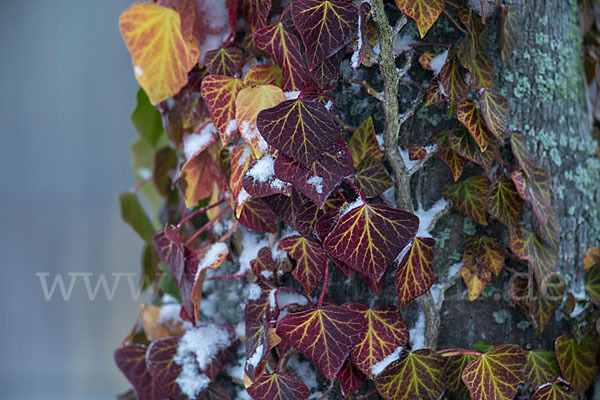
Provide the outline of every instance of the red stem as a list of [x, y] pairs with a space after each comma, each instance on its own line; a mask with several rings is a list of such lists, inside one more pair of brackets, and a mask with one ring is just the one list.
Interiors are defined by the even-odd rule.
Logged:
[[137, 182], [130, 190], [131, 193], [135, 193], [144, 185], [152, 181], [152, 178], [146, 178], [148, 179], [143, 179]]
[[228, 209], [229, 207], [228, 205], [222, 209], [219, 213], [200, 229], [193, 234], [186, 242], [186, 245], [188, 245], [200, 235], [210, 228]]
[[322, 291], [319, 300], [318, 306], [319, 310], [322, 306], [328, 284], [329, 276], [329, 265], [327, 265], [326, 268], [325, 272], [325, 276]]
[[193, 212], [189, 214], [178, 223], [177, 227], [179, 228], [184, 224], [196, 216], [201, 214], [221, 204], [226, 200], [224, 198], [211, 205], [204, 207]]
[[248, 275], [248, 271], [245, 271], [245, 272], [238, 274], [233, 275], [215, 276], [207, 278], [207, 280], [225, 280], [242, 278], [246, 277]]
[[345, 180], [353, 189], [357, 194], [359, 194], [364, 204], [365, 203], [366, 205], [366, 200], [364, 196], [360, 190], [358, 188], [349, 178], [345, 178]]
[[284, 17], [289, 10], [292, 4], [291, 0], [290, 3], [288, 5], [283, 11], [280, 17], [279, 22], [281, 23]]

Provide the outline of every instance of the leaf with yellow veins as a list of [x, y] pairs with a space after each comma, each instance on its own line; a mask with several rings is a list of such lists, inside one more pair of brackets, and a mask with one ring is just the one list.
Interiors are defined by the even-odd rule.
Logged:
[[239, 79], [226, 76], [214, 75], [209, 75], [202, 80], [201, 93], [208, 106], [214, 124], [217, 129], [223, 145], [227, 144], [233, 137], [238, 128], [235, 118], [236, 114], [236, 99], [238, 94], [243, 88], [243, 82]]
[[415, 21], [417, 26], [422, 39], [434, 23], [435, 23], [442, 12], [445, 4], [443, 0], [395, 0], [397, 7], [404, 13]]
[[199, 51], [195, 44], [190, 43], [184, 39], [181, 29], [181, 18], [177, 12], [169, 8], [159, 6], [155, 4], [137, 2], [122, 13], [119, 20], [119, 27], [127, 47], [131, 54], [136, 78], [141, 86], [147, 94], [152, 104], [156, 104], [173, 96], [188, 82], [188, 73], [197, 63]]

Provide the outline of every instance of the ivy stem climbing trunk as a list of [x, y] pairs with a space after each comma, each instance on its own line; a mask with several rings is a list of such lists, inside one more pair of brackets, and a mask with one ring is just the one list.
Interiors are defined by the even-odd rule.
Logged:
[[[401, 125], [415, 112], [422, 96], [418, 98], [410, 109], [401, 115], [399, 110], [398, 95], [399, 82], [401, 75], [405, 74], [410, 66], [410, 59], [407, 59], [407, 64], [400, 72], [396, 65], [393, 49], [394, 32], [399, 32], [406, 21], [406, 17], [402, 18], [393, 31], [385, 12], [383, 0], [371, 0], [373, 18], [376, 25], [380, 44], [379, 65], [384, 82], [383, 108], [385, 117], [384, 140], [384, 153], [393, 171], [395, 179], [395, 194], [396, 206], [409, 212], [413, 212], [410, 194], [410, 183], [411, 171], [408, 171], [400, 154], [398, 142]], [[440, 315], [430, 291], [421, 296], [419, 301], [425, 315], [426, 322], [425, 339], [425, 345], [429, 348], [436, 349], [437, 340], [440, 323]]]

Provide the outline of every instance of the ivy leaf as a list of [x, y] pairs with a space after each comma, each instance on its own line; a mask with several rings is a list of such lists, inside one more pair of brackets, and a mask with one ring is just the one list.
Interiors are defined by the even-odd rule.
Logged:
[[530, 179], [521, 171], [512, 171], [511, 178], [515, 185], [517, 191], [522, 198], [530, 203], [534, 212], [541, 224], [547, 225], [549, 217], [552, 213], [552, 201], [549, 175], [546, 170], [540, 168], [534, 170], [533, 174]]
[[372, 309], [368, 309], [361, 312], [365, 315], [366, 322], [363, 327], [358, 341], [350, 353], [353, 362], [365, 375], [372, 379], [373, 377], [372, 367], [374, 366], [396, 351], [400, 346], [404, 346], [409, 341], [409, 333], [400, 313], [395, 307], [387, 306]]
[[364, 158], [356, 169], [355, 176], [356, 182], [363, 195], [367, 197], [375, 197], [379, 195], [389, 188], [393, 186], [393, 182], [386, 170], [381, 161], [373, 158]]
[[252, 400], [304, 400], [308, 399], [309, 391], [306, 385], [294, 378], [284, 373], [275, 373], [261, 376], [253, 385], [246, 389]]
[[374, 129], [372, 117], [370, 116], [361, 123], [361, 124], [355, 131], [348, 142], [354, 163], [355, 168], [359, 165], [362, 160], [368, 157], [380, 160], [382, 159], [382, 153]]
[[266, 26], [268, 16], [272, 6], [272, 0], [239, 0], [241, 13], [253, 32]]
[[508, 100], [504, 97], [498, 94], [497, 94], [485, 89], [481, 93], [479, 99], [480, 113], [484, 120], [489, 130], [498, 140], [503, 141], [509, 115], [509, 107]]
[[184, 244], [181, 242], [179, 234], [179, 229], [170, 227], [167, 225], [164, 230], [156, 234], [153, 239], [153, 245], [161, 260], [172, 273], [178, 286], [180, 286], [183, 276], [185, 265]]
[[245, 62], [244, 52], [236, 46], [228, 46], [206, 52], [204, 56], [204, 63], [210, 75], [221, 75], [233, 77], [239, 75]]
[[395, 281], [398, 300], [398, 308], [402, 308], [418, 297], [427, 292], [434, 282], [435, 278], [433, 268], [435, 239], [431, 238], [424, 238], [416, 237], [410, 248], [400, 263], [395, 273]]
[[342, 306], [326, 306], [322, 308], [309, 310], [287, 315], [277, 324], [276, 332], [283, 340], [294, 347], [315, 364], [327, 379], [333, 380], [341, 368], [362, 329], [364, 322], [364, 317], [361, 313], [361, 307], [354, 303], [348, 303]]
[[427, 154], [427, 150], [425, 149], [419, 144], [415, 142], [412, 142], [409, 146], [409, 158], [411, 161], [420, 160], [424, 158]]
[[248, 144], [252, 147], [254, 156], [259, 159], [267, 150], [268, 146], [257, 128], [256, 121], [258, 114], [263, 110], [277, 105], [286, 99], [284, 93], [280, 88], [273, 85], [254, 85], [256, 86], [246, 87], [239, 92], [236, 99], [236, 115], [235, 117], [239, 127], [241, 135]]
[[276, 228], [274, 215], [265, 202], [260, 199], [254, 198], [250, 198], [244, 205], [238, 219], [239, 223], [249, 229], [259, 232], [264, 232], [275, 233]]
[[438, 150], [435, 154], [446, 163], [451, 170], [454, 181], [457, 181], [460, 177], [465, 167], [469, 160], [459, 155], [450, 144], [449, 139], [450, 135], [450, 131], [442, 131], [435, 135], [438, 146]]
[[367, 25], [367, 20], [371, 11], [371, 3], [361, 2], [358, 9], [358, 25], [357, 40], [353, 55], [350, 62], [350, 66], [355, 70], [362, 64], [365, 62], [366, 50], [365, 44], [369, 41], [369, 35], [368, 28], [373, 26], [371, 25]]
[[329, 85], [333, 80], [337, 78], [340, 72], [340, 65], [345, 53], [343, 49], [322, 61], [321, 63], [316, 66], [314, 70], [308, 72], [318, 87], [325, 87]]
[[498, 154], [498, 141], [491, 136], [487, 136], [487, 150], [483, 153], [466, 128], [453, 129], [449, 137], [450, 146], [461, 156], [466, 158], [481, 166], [486, 174], [489, 175], [494, 162]]
[[597, 367], [595, 359], [598, 351], [598, 347], [597, 338], [592, 335], [588, 336], [579, 344], [576, 339], [569, 335], [563, 335], [555, 340], [555, 348], [556, 354], [562, 375], [569, 383], [574, 390], [581, 394], [590, 386], [596, 375], [597, 371]]
[[269, 350], [268, 335], [269, 323], [269, 317], [276, 315], [276, 311], [271, 309], [269, 292], [261, 289], [261, 293], [257, 299], [248, 299], [244, 312], [245, 331], [246, 343], [246, 357], [244, 371], [247, 377], [252, 381], [264, 371], [264, 361], [268, 354]]
[[165, 395], [150, 374], [146, 366], [146, 357], [147, 347], [140, 344], [131, 344], [115, 350], [114, 355], [115, 362], [120, 370], [135, 389], [137, 396], [140, 400], [162, 400]]
[[523, 170], [527, 176], [531, 178], [535, 176], [535, 172], [537, 168], [536, 163], [531, 156], [531, 154], [528, 149], [525, 136], [519, 131], [513, 131], [510, 136], [510, 140], [512, 151], [519, 165]]
[[485, 287], [491, 280], [491, 272], [477, 263], [476, 265], [463, 265], [460, 271], [461, 276], [467, 287], [467, 294], [470, 301], [473, 301], [477, 299]]
[[152, 342], [148, 348], [146, 355], [146, 366], [152, 377], [160, 386], [163, 392], [170, 398], [183, 399], [189, 398], [184, 395], [176, 381], [183, 368], [178, 364], [173, 359], [177, 353], [177, 349], [179, 344], [179, 337], [166, 337]]
[[501, 5], [502, 13], [500, 32], [500, 41], [501, 57], [503, 62], [507, 63], [516, 45], [519, 31], [517, 5], [505, 5]]
[[256, 65], [250, 68], [244, 77], [243, 81], [245, 87], [249, 87], [259, 85], [266, 85], [271, 83], [276, 86], [281, 87], [281, 69], [277, 65], [271, 64], [262, 64], [260, 65]]
[[324, 241], [324, 249], [332, 256], [339, 259], [358, 272], [376, 281], [380, 279], [387, 267], [414, 236], [418, 230], [419, 220], [415, 215], [399, 209], [384, 205], [374, 204], [364, 204], [348, 211], [338, 220], [336, 225]]
[[119, 201], [121, 212], [121, 216], [124, 221], [133, 228], [136, 233], [148, 244], [152, 242], [155, 230], [154, 226], [141, 204], [135, 193], [123, 193], [119, 195]]
[[238, 93], [243, 89], [243, 82], [238, 79], [226, 76], [208, 75], [202, 81], [201, 93], [208, 106], [213, 122], [217, 129], [223, 145], [227, 144], [233, 137], [237, 129], [237, 125], [235, 122], [235, 103]]
[[584, 256], [583, 261], [583, 265], [584, 271], [585, 271], [589, 272], [592, 267], [596, 264], [600, 263], [600, 248], [596, 247], [591, 247], [589, 248], [588, 248]]
[[600, 263], [593, 265], [589, 270], [586, 280], [585, 290], [589, 297], [592, 302], [596, 305], [600, 305]]
[[543, 286], [544, 290], [540, 290], [540, 288], [535, 281], [529, 281], [529, 310], [536, 323], [536, 330], [541, 333], [550, 321], [554, 314], [555, 310], [559, 307], [563, 300], [565, 287], [564, 280], [560, 279], [559, 275], [554, 274], [543, 277]]
[[460, 400], [470, 400], [469, 390], [461, 378], [464, 368], [471, 362], [476, 359], [476, 356], [469, 354], [465, 355], [450, 357], [447, 361], [444, 367], [443, 374], [444, 380], [447, 388], [454, 396]]
[[532, 395], [531, 400], [575, 400], [578, 398], [577, 394], [573, 391], [567, 386], [561, 383], [553, 383], [540, 388]]
[[469, 364], [463, 371], [462, 380], [468, 387], [473, 400], [505, 400], [513, 399], [517, 393], [517, 386], [523, 382], [523, 374], [522, 370], [526, 363], [526, 356], [519, 346], [515, 345], [501, 345], [487, 352]]
[[276, 249], [285, 251], [298, 263], [292, 274], [302, 285], [309, 296], [321, 280], [325, 271], [327, 264], [327, 255], [319, 243], [313, 241], [297, 235], [282, 239]]
[[213, 174], [213, 162], [209, 152], [203, 152], [194, 156], [185, 163], [181, 168], [177, 182], [184, 196], [186, 206], [188, 208], [197, 206], [199, 201], [204, 199], [210, 196], [212, 192]]
[[401, 359], [385, 369], [382, 373], [377, 376], [375, 381], [377, 390], [382, 397], [387, 400], [409, 399], [435, 400], [439, 399], [445, 388], [442, 378], [442, 373], [445, 362], [444, 358], [431, 350], [427, 349], [423, 349], [412, 352], [405, 353]]
[[327, 149], [320, 154], [318, 159], [308, 168], [304, 167], [301, 162], [282, 155], [278, 156], [274, 166], [276, 176], [282, 180], [291, 183], [304, 195], [313, 201], [319, 208], [323, 208], [327, 199], [338, 184], [353, 171], [351, 155], [347, 143], [341, 138], [337, 138]]
[[395, 0], [397, 7], [405, 14], [411, 18], [416, 22], [421, 37], [422, 39], [436, 21], [444, 9], [445, 4], [443, 0]]
[[487, 210], [491, 216], [497, 219], [511, 229], [516, 227], [521, 218], [522, 201], [517, 192], [514, 183], [506, 179], [502, 179], [491, 187], [487, 200]]
[[539, 350], [535, 350], [527, 352], [527, 360], [524, 371], [525, 382], [529, 384], [533, 388], [537, 388], [546, 383], [554, 381], [560, 374], [559, 365], [554, 352], [543, 351]]
[[475, 221], [483, 225], [487, 225], [486, 210], [486, 198], [489, 192], [490, 182], [485, 176], [480, 175], [476, 175], [461, 181], [449, 184], [443, 189], [442, 194], [446, 199], [450, 200], [454, 208], [470, 217]]
[[276, 106], [262, 111], [257, 116], [257, 127], [265, 139], [269, 144], [289, 157], [297, 160], [305, 167], [309, 169], [312, 165], [340, 134], [341, 130], [334, 122], [328, 110], [320, 102], [297, 99], [284, 101]]
[[139, 135], [145, 139], [154, 149], [163, 131], [163, 130], [160, 112], [151, 104], [146, 94], [142, 88], [140, 88], [137, 93], [137, 102], [136, 107], [131, 116], [131, 121]]
[[480, 111], [473, 100], [467, 98], [462, 100], [458, 103], [457, 114], [457, 118], [467, 129], [479, 147], [481, 152], [485, 152], [488, 146], [490, 135], [485, 122]]
[[495, 237], [487, 236], [470, 236], [465, 242], [465, 249], [463, 257], [463, 262], [465, 265], [473, 267], [477, 265], [486, 268], [491, 272], [498, 276], [504, 266], [505, 254], [501, 240]]
[[477, 39], [473, 38], [471, 45], [467, 45], [470, 50], [469, 54], [465, 57], [470, 57], [468, 62], [469, 66], [468, 68], [471, 73], [471, 80], [470, 85], [475, 88], [492, 90], [494, 71], [493, 64], [488, 57], [484, 48]]
[[520, 227], [516, 227], [513, 231], [509, 232], [509, 246], [512, 252], [518, 257], [529, 262], [529, 264], [533, 269], [537, 285], [544, 290], [548, 282], [545, 281], [545, 278], [554, 274], [558, 265], [558, 254], [552, 247], [542, 242], [536, 234], [527, 231]]
[[303, 89], [310, 86], [311, 80], [300, 49], [300, 41], [294, 34], [287, 31], [281, 22], [277, 24], [271, 25], [256, 31], [254, 35], [255, 42], [258, 47], [268, 53], [282, 70], [283, 75], [282, 88], [287, 91], [294, 91]]
[[350, 360], [350, 358], [347, 358], [337, 375], [337, 379], [339, 380], [343, 396], [350, 396], [357, 392], [362, 385], [366, 378], [366, 377]]
[[229, 392], [224, 388], [215, 383], [211, 382], [198, 396], [200, 396], [195, 400], [230, 400]]
[[321, 62], [338, 51], [355, 37], [358, 29], [358, 9], [350, 3], [332, 0], [293, 0], [292, 5], [292, 14], [293, 20], [305, 46], [308, 66], [310, 70], [314, 70]]
[[283, 275], [283, 274], [292, 270], [292, 264], [286, 254], [278, 252], [274, 253], [270, 247], [264, 247], [259, 250], [256, 259], [250, 261], [251, 268], [255, 276], [263, 276], [273, 274], [277, 277]]
[[445, 93], [452, 103], [458, 102], [465, 97], [469, 89], [465, 79], [467, 71], [462, 66], [458, 60], [456, 52], [456, 49], [451, 49], [447, 55], [447, 59], [441, 70], [439, 75], [440, 81]]
[[424, 53], [419, 56], [418, 61], [422, 68], [431, 71], [433, 71], [430, 64], [432, 60], [436, 57], [436, 54], [428, 50], [427, 49]]
[[188, 72], [196, 65], [199, 53], [198, 48], [184, 39], [181, 29], [181, 18], [177, 12], [169, 8], [159, 6], [155, 4], [138, 2], [122, 13], [119, 19], [119, 27], [127, 48], [131, 54], [136, 78], [141, 86], [147, 94], [152, 104], [156, 104], [173, 96], [188, 82]]
[[430, 82], [426, 94], [425, 105], [428, 106], [442, 103], [447, 101], [447, 97], [441, 85], [439, 77], [435, 76]]
[[243, 206], [250, 197], [243, 187], [243, 179], [249, 166], [254, 160], [251, 153], [251, 147], [247, 144], [243, 143], [231, 149], [230, 158], [231, 172], [229, 184], [233, 201], [235, 205], [235, 215], [238, 219]]
[[304, 201], [302, 195], [292, 186], [292, 191], [290, 196], [280, 195], [275, 195], [264, 198], [263, 199], [275, 215], [284, 221], [294, 229], [296, 229], [296, 217], [298, 213], [304, 206]]

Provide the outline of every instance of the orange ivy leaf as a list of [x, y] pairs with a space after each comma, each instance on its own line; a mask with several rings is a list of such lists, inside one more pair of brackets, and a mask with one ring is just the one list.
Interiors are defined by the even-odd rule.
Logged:
[[472, 100], [467, 98], [462, 100], [458, 103], [457, 114], [457, 118], [469, 131], [471, 135], [479, 147], [481, 152], [485, 152], [488, 146], [490, 135], [487, 129], [487, 127], [479, 109], [477, 108], [476, 103]]
[[240, 0], [240, 8], [244, 18], [250, 27], [252, 32], [254, 32], [259, 29], [265, 27], [267, 23], [267, 19], [272, 6], [272, 0]]
[[258, 85], [274, 84], [276, 86], [281, 87], [281, 69], [277, 65], [271, 64], [263, 64], [261, 65], [256, 65], [250, 68], [244, 77], [244, 85], [247, 87]]
[[242, 89], [237, 95], [236, 102], [236, 111], [235, 116], [241, 135], [248, 144], [252, 147], [254, 156], [258, 159], [267, 151], [268, 146], [257, 128], [256, 123], [257, 116], [262, 110], [273, 107], [285, 100], [284, 92], [276, 86], [272, 85], [257, 85]]
[[447, 60], [440, 71], [439, 78], [447, 97], [454, 103], [459, 101], [466, 96], [469, 88], [465, 80], [465, 77], [467, 72], [458, 61], [456, 49], [451, 49], [447, 56]]
[[235, 46], [228, 46], [206, 52], [204, 56], [204, 63], [210, 75], [222, 75], [234, 77], [240, 73], [245, 62], [244, 52], [239, 48]]
[[188, 208], [197, 206], [199, 201], [204, 199], [210, 196], [212, 191], [213, 173], [212, 174], [213, 162], [209, 152], [202, 152], [189, 159], [181, 168], [178, 180], [178, 184], [184, 195], [186, 206]]
[[232, 77], [208, 75], [202, 81], [201, 93], [203, 98], [207, 104], [214, 123], [221, 139], [222, 145], [229, 143], [238, 128], [235, 118], [235, 101], [238, 94], [243, 89], [243, 81]]
[[313, 70], [324, 60], [338, 51], [355, 37], [358, 27], [358, 9], [351, 3], [333, 0], [293, 0], [292, 5], [292, 18], [305, 46], [308, 69]]
[[480, 175], [476, 175], [461, 181], [449, 184], [443, 189], [442, 194], [445, 198], [450, 200], [454, 208], [470, 217], [475, 221], [483, 225], [487, 225], [486, 210], [486, 198], [489, 192], [490, 184], [489, 180], [484, 176]]
[[339, 259], [351, 268], [375, 281], [380, 279], [387, 267], [414, 236], [418, 229], [419, 219], [414, 215], [402, 210], [384, 205], [374, 204], [363, 204], [348, 211], [338, 220], [334, 228], [324, 240], [324, 249], [332, 256]]
[[375, 197], [379, 195], [389, 188], [393, 186], [393, 182], [381, 161], [373, 158], [366, 158], [361, 161], [356, 170], [355, 175], [356, 183], [365, 197]]
[[509, 246], [512, 252], [518, 257], [524, 260], [527, 260], [529, 264], [533, 269], [536, 281], [538, 287], [545, 288], [547, 285], [546, 277], [551, 276], [555, 273], [558, 265], [558, 256], [557, 251], [550, 246], [542, 242], [536, 234], [529, 232], [518, 226], [509, 232]]
[[341, 130], [333, 120], [327, 109], [320, 102], [297, 99], [284, 101], [274, 107], [263, 110], [257, 116], [257, 127], [262, 135], [269, 144], [289, 157], [297, 160], [307, 168], [311, 167], [312, 163], [317, 160], [333, 141], [339, 137]]
[[188, 81], [188, 72], [196, 65], [199, 54], [198, 48], [193, 44], [186, 41], [181, 33], [181, 18], [177, 12], [169, 8], [159, 6], [155, 4], [137, 2], [122, 13], [119, 20], [119, 27], [127, 47], [131, 54], [136, 78], [141, 86], [147, 94], [152, 104], [156, 104], [175, 95]]
[[342, 306], [326, 306], [322, 308], [309, 310], [287, 315], [277, 324], [277, 334], [286, 342], [290, 344], [315, 364], [327, 379], [333, 380], [341, 368], [362, 329], [364, 322], [364, 315], [360, 312], [363, 307], [355, 303], [348, 303]]
[[531, 178], [535, 176], [535, 172], [537, 168], [536, 163], [533, 159], [528, 149], [525, 136], [521, 132], [517, 131], [513, 131], [510, 136], [510, 140], [512, 151], [519, 165], [523, 170], [527, 176]]
[[361, 123], [361, 124], [355, 131], [349, 141], [348, 144], [350, 148], [355, 168], [359, 165], [362, 160], [368, 157], [374, 158], [380, 160], [382, 159], [382, 153], [377, 139], [375, 133], [372, 117], [370, 116]]
[[485, 353], [472, 362], [464, 369], [462, 377], [463, 381], [468, 387], [473, 400], [511, 400], [517, 395], [517, 386], [523, 382], [523, 374], [522, 370], [526, 363], [526, 356], [519, 346], [515, 345], [501, 345]]
[[583, 261], [583, 267], [585, 271], [589, 271], [594, 264], [600, 263], [600, 248], [596, 247], [591, 247], [589, 248], [588, 248], [585, 254]]
[[300, 49], [300, 41], [294, 34], [287, 31], [281, 22], [261, 29], [255, 32], [254, 37], [255, 42], [258, 47], [268, 53], [282, 70], [283, 76], [282, 87], [284, 90], [291, 91], [301, 90], [311, 85], [311, 79]]
[[521, 218], [522, 201], [517, 192], [514, 183], [506, 179], [502, 179], [491, 187], [487, 200], [487, 210], [491, 216], [497, 219], [511, 229], [517, 226]]
[[560, 374], [559, 366], [554, 352], [537, 350], [527, 351], [527, 360], [524, 371], [525, 382], [529, 384], [533, 388], [537, 388], [548, 382], [553, 382]]
[[556, 354], [562, 375], [569, 383], [574, 390], [581, 394], [590, 386], [596, 375], [598, 367], [595, 360], [598, 350], [598, 339], [593, 335], [589, 335], [579, 343], [576, 339], [569, 335], [563, 335], [555, 340], [555, 348]]
[[549, 175], [545, 169], [540, 168], [534, 170], [533, 175], [529, 178], [521, 171], [512, 171], [511, 178], [515, 185], [517, 191], [523, 200], [528, 201], [531, 205], [534, 212], [541, 224], [546, 225], [550, 216], [553, 212], [551, 191]]
[[472, 266], [463, 265], [460, 271], [461, 276], [467, 287], [467, 294], [470, 301], [473, 301], [477, 299], [485, 287], [491, 280], [491, 275], [490, 271], [484, 268], [480, 265], [476, 265]]
[[500, 32], [500, 41], [501, 57], [503, 62], [506, 63], [516, 46], [519, 31], [517, 5], [501, 5], [502, 13]]
[[434, 400], [439, 399], [445, 388], [442, 375], [445, 362], [444, 358], [431, 350], [427, 349], [423, 349], [407, 353], [397, 362], [388, 367], [380, 374], [376, 378], [376, 389], [385, 400], [411, 399]]
[[462, 380], [462, 374], [465, 367], [471, 362], [476, 359], [476, 356], [469, 354], [465, 355], [450, 357], [447, 361], [443, 373], [445, 383], [447, 388], [457, 399], [464, 400], [470, 399], [469, 390]]
[[451, 170], [454, 181], [457, 181], [460, 177], [465, 167], [469, 160], [463, 157], [456, 152], [450, 144], [449, 140], [450, 136], [450, 131], [441, 131], [436, 134], [433, 141], [438, 143], [438, 149], [435, 154], [446, 163]]
[[253, 400], [307, 400], [309, 393], [308, 387], [298, 380], [284, 373], [275, 373], [273, 374], [263, 375], [251, 386], [247, 390], [248, 393]]
[[498, 140], [503, 141], [509, 115], [509, 109], [508, 100], [504, 97], [500, 95], [484, 89], [481, 93], [479, 100], [480, 112], [489, 130]]
[[400, 346], [404, 346], [409, 341], [409, 332], [402, 318], [400, 311], [393, 307], [386, 306], [373, 309], [368, 309], [361, 312], [365, 315], [366, 322], [363, 326], [359, 340], [352, 350], [350, 354], [353, 361], [360, 370], [369, 378], [373, 378], [372, 366], [374, 366], [396, 351]]
[[301, 284], [309, 296], [311, 294], [323, 277], [327, 264], [327, 255], [319, 243], [297, 235], [285, 238], [280, 241], [277, 249], [286, 251], [297, 263], [296, 268], [292, 274]]
[[398, 300], [398, 307], [402, 308], [418, 297], [427, 292], [434, 282], [435, 278], [433, 270], [435, 238], [422, 238], [416, 237], [410, 248], [400, 263], [395, 273], [395, 281]]
[[426, 50], [418, 59], [419, 63], [424, 69], [432, 71], [433, 70], [430, 65], [430, 63], [436, 56], [436, 54], [428, 50]]
[[416, 22], [421, 37], [422, 39], [438, 18], [444, 9], [445, 4], [443, 0], [395, 0], [397, 7], [405, 14], [411, 18]]

